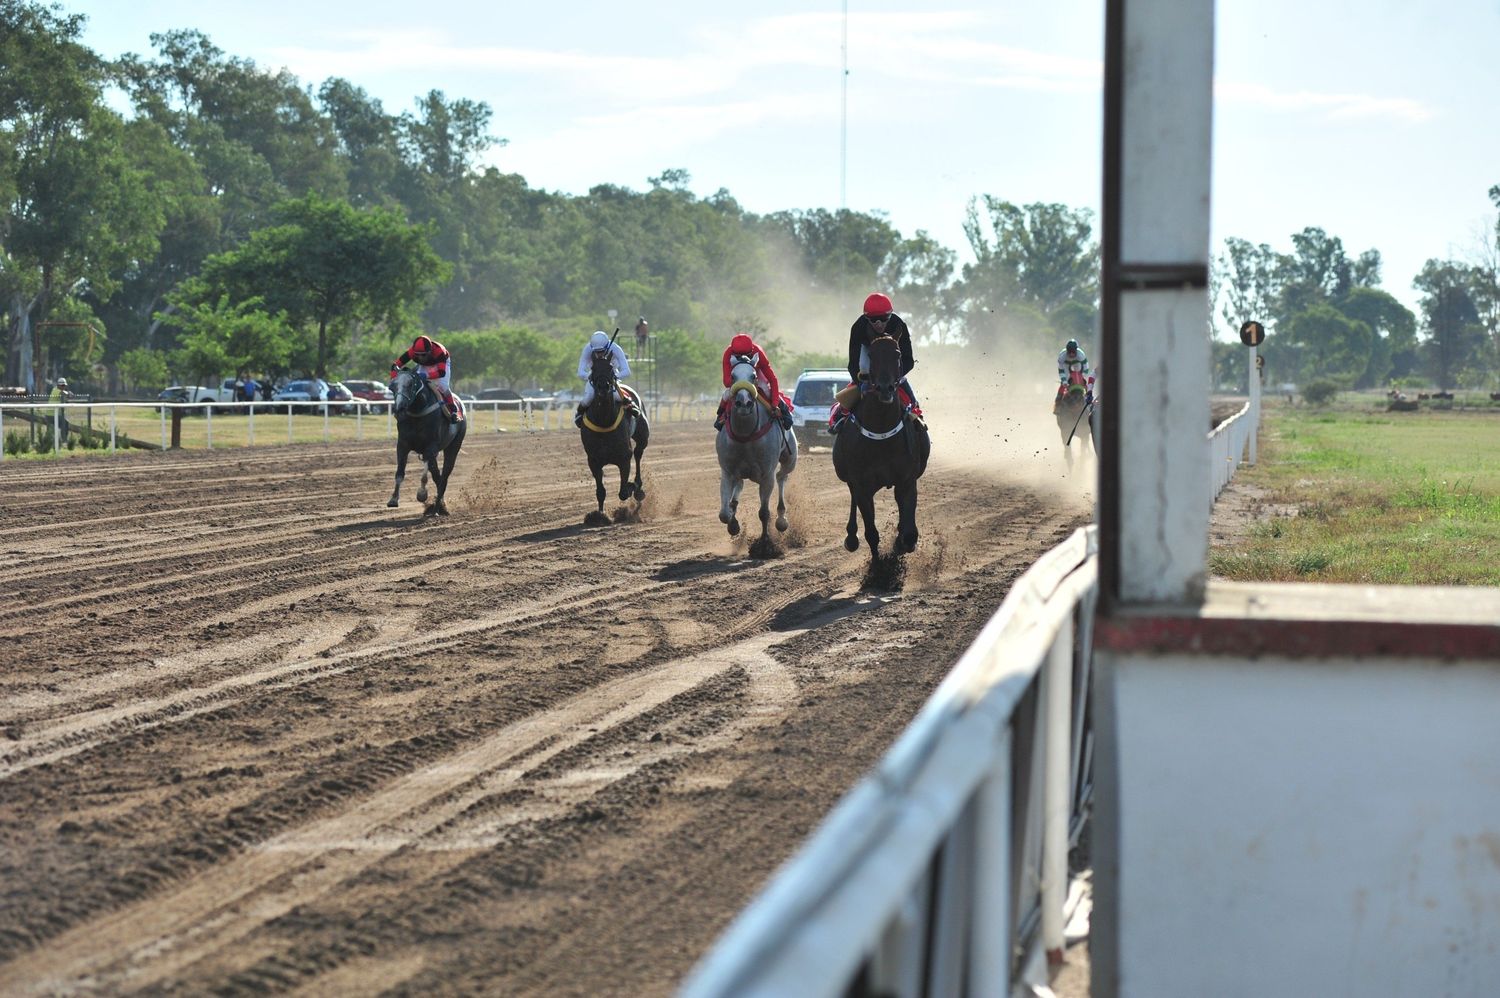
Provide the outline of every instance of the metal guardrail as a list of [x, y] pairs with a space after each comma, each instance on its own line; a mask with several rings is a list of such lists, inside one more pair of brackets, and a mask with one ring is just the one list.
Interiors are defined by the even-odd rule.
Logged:
[[1062, 949], [1069, 841], [1082, 824], [1092, 793], [1087, 705], [1093, 613], [1097, 589], [1097, 529], [1089, 526], [1049, 552], [1024, 573], [961, 660], [873, 772], [853, 788], [694, 970], [680, 991], [685, 998], [875, 995], [1007, 995], [1027, 964], [1036, 965], [1043, 950]]
[[[1009, 995], [1023, 982], [1046, 985], [1045, 955], [1061, 955], [1070, 845], [1086, 821], [1092, 797], [1093, 742], [1089, 707], [1094, 609], [1097, 597], [1097, 527], [1088, 527], [1044, 555], [1018, 579], [996, 613], [872, 774], [857, 784], [697, 965], [681, 989], [682, 998], [878, 995], [885, 996]], [[1259, 420], [1253, 401], [1209, 434], [1215, 461], [1214, 497], [1228, 484]]]
[[[256, 446], [259, 425], [259, 444], [279, 443], [283, 424], [286, 444], [296, 442], [298, 423], [293, 416], [322, 416], [322, 442], [333, 441], [333, 420], [354, 420], [354, 440], [366, 439], [366, 423], [373, 423], [380, 438], [395, 439], [395, 427], [388, 402], [363, 400], [343, 401], [166, 402], [156, 401], [123, 402], [10, 402], [0, 399], [0, 461], [5, 459], [6, 412], [31, 412], [33, 417], [22, 417], [30, 426], [38, 422], [51, 431], [52, 453], [61, 452], [66, 429], [76, 434], [86, 421], [88, 432], [108, 441], [104, 448], [112, 453], [121, 445], [120, 412], [145, 409], [157, 414], [161, 451], [181, 445], [181, 419], [186, 416], [204, 416], [204, 448], [214, 449], [214, 419], [233, 419], [245, 427], [245, 445]], [[502, 430], [500, 415], [511, 411], [519, 416], [520, 429], [529, 433], [573, 428], [574, 404], [546, 397], [515, 400], [468, 400], [463, 403], [472, 427], [482, 427], [488, 415], [496, 432]], [[654, 400], [648, 404], [650, 419], [669, 422], [711, 417], [712, 405], [697, 401]], [[108, 416], [107, 426], [93, 427], [93, 415]]]

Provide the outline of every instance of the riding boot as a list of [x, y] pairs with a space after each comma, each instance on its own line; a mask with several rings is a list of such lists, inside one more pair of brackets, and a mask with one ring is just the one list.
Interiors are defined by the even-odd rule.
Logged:
[[447, 421], [451, 424], [456, 424], [459, 420], [459, 415], [456, 402], [449, 400], [444, 407], [444, 411]]
[[576, 426], [582, 429], [586, 408], [581, 403], [577, 408], [574, 420]]
[[783, 429], [789, 431], [793, 428], [793, 424], [791, 415], [785, 400], [778, 400], [779, 420]]
[[713, 425], [716, 433], [722, 430], [725, 423], [725, 406], [722, 401], [716, 413], [716, 417]]

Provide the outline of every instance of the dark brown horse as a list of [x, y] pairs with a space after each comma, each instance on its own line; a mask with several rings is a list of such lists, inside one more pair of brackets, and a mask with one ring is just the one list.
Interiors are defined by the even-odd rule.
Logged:
[[[638, 398], [632, 414], [615, 394], [619, 385], [608, 350], [593, 354], [590, 381], [595, 394], [584, 414], [581, 430], [581, 439], [596, 486], [597, 515], [602, 517], [606, 491], [603, 481], [603, 471], [606, 466], [618, 466], [620, 475], [619, 500], [644, 500], [640, 466], [642, 455], [649, 442], [649, 426]], [[634, 483], [628, 479], [632, 460], [635, 466]], [[629, 387], [622, 390], [634, 396]]]
[[863, 519], [865, 535], [872, 557], [879, 558], [879, 534], [875, 521], [874, 495], [882, 489], [893, 488], [899, 512], [896, 553], [914, 551], [917, 541], [917, 482], [925, 470], [930, 452], [930, 439], [924, 424], [906, 412], [896, 389], [900, 378], [900, 347], [895, 339], [884, 335], [867, 344], [870, 371], [848, 418], [843, 422], [833, 444], [832, 460], [837, 477], [849, 487], [851, 503], [844, 546], [850, 553], [858, 549], [856, 510]]
[[[400, 490], [404, 478], [408, 454], [413, 451], [421, 455], [424, 470], [417, 496], [419, 502], [426, 503], [429, 474], [436, 487], [436, 498], [428, 513], [448, 515], [444, 500], [447, 483], [466, 433], [467, 420], [450, 424], [442, 410], [442, 400], [426, 381], [411, 370], [402, 370], [392, 383], [393, 407], [397, 430], [395, 487], [387, 505], [392, 508], [398, 506]], [[440, 472], [436, 456], [443, 454], [443, 464]]]

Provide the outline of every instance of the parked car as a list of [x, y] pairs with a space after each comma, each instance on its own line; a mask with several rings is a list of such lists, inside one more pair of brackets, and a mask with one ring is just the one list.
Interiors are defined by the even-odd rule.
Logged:
[[273, 393], [273, 401], [328, 401], [329, 384], [319, 378], [291, 380]]
[[477, 400], [495, 403], [514, 403], [497, 406], [506, 409], [519, 408], [523, 398], [521, 394], [515, 390], [503, 388], [491, 388], [481, 390], [477, 396]]
[[843, 369], [805, 369], [798, 377], [792, 395], [793, 408], [792, 419], [794, 427], [803, 431], [805, 435], [827, 434], [827, 425], [834, 403], [835, 394], [849, 384], [848, 372]]
[[[157, 395], [158, 401], [169, 403], [212, 403], [234, 400], [232, 387], [227, 395], [218, 390], [205, 386], [169, 386]], [[206, 405], [202, 409], [193, 411], [206, 411], [211, 407]]]
[[582, 401], [583, 396], [581, 391], [569, 389], [565, 389], [554, 392], [551, 397], [552, 402], [559, 405], [566, 404], [575, 405]]
[[353, 414], [361, 403], [344, 383], [336, 381], [328, 383], [327, 401], [345, 403], [335, 407], [330, 406], [330, 412], [343, 415]]
[[346, 379], [342, 383], [356, 398], [375, 404], [370, 407], [370, 411], [379, 411], [384, 405], [392, 402], [394, 398], [393, 394], [385, 383], [373, 380], [357, 379]]

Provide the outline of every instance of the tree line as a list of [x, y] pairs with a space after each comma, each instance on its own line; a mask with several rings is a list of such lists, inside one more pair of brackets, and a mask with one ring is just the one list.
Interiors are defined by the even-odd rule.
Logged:
[[[1097, 323], [1099, 251], [1090, 210], [976, 194], [963, 221], [970, 262], [921, 231], [905, 236], [880, 213], [817, 209], [752, 214], [725, 189], [700, 199], [683, 169], [665, 169], [640, 191], [602, 184], [581, 195], [548, 192], [482, 161], [499, 146], [487, 104], [431, 91], [394, 113], [352, 81], [333, 77], [315, 86], [224, 52], [197, 30], [152, 34], [153, 54], [105, 59], [80, 42], [85, 17], [36, 0], [0, 0], [0, 296], [6, 314], [6, 384], [40, 384], [62, 374], [101, 393], [155, 389], [246, 370], [269, 376], [377, 377], [417, 330], [436, 336], [455, 350], [458, 385], [556, 388], [575, 383], [578, 349], [613, 308], [627, 326], [646, 315], [655, 334], [659, 387], [694, 395], [717, 385], [720, 353], [734, 331], [749, 331], [769, 347], [781, 370], [844, 364], [843, 343], [858, 304], [870, 289], [887, 290], [925, 349], [979, 351], [1007, 370], [1035, 365], [1045, 381], [1062, 339], [1093, 342]], [[1323, 377], [1354, 387], [1425, 377], [1440, 385], [1492, 383], [1497, 371], [1499, 222], [1480, 260], [1427, 262], [1415, 285], [1424, 296], [1417, 316], [1381, 289], [1378, 251], [1350, 259], [1337, 238], [1312, 227], [1294, 235], [1289, 254], [1230, 238], [1212, 268], [1220, 336], [1253, 316], [1271, 331], [1263, 351], [1286, 381]], [[1244, 385], [1244, 349], [1215, 342], [1215, 382]]]

